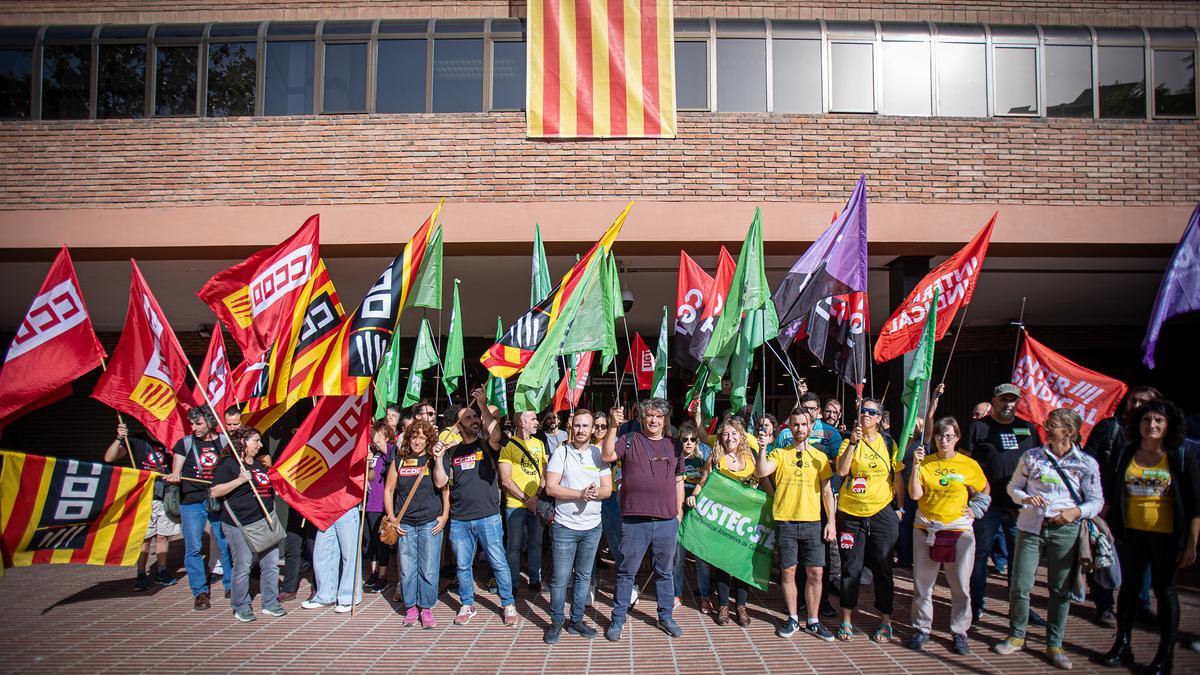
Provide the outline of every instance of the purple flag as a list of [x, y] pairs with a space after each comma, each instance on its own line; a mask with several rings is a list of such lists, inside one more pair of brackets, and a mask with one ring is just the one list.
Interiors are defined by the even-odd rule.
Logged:
[[1200, 202], [1196, 208], [1166, 270], [1154, 304], [1147, 333], [1142, 345], [1144, 351], [1143, 362], [1150, 369], [1155, 368], [1154, 353], [1163, 323], [1177, 315], [1200, 310]]
[[773, 295], [780, 326], [779, 344], [785, 348], [796, 340], [805, 340], [809, 349], [819, 361], [837, 373], [860, 393], [866, 372], [868, 315], [866, 311], [868, 268], [865, 176], [861, 176], [842, 213], [807, 250], [793, 266]]

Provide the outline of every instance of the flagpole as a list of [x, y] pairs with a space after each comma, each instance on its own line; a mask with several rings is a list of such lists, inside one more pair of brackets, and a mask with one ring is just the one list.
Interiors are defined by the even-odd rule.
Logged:
[[[764, 343], [775, 357], [787, 371], [792, 383], [794, 394], [798, 405], [800, 396], [798, 386], [799, 375], [794, 368], [794, 364], [790, 364], [790, 357], [786, 363], [784, 360], [770, 343], [770, 341], [765, 341]], [[786, 350], [783, 351], [786, 355]]]
[[[631, 339], [630, 338], [626, 316], [622, 314], [622, 320], [627, 346], [628, 354], [627, 364], [633, 366], [632, 362], [633, 356]], [[637, 378], [636, 369], [633, 373], [634, 383], [633, 381], [635, 402], [640, 406], [640, 397], [638, 393]]]
[[[370, 470], [370, 463], [371, 453], [368, 449], [364, 462], [364, 473], [363, 496], [360, 506], [360, 523], [357, 542], [355, 560], [355, 571], [354, 586], [352, 587], [351, 620], [355, 619], [357, 603], [353, 597], [360, 592], [362, 553], [362, 544], [365, 525], [365, 506], [367, 498], [368, 486], [367, 476]], [[374, 443], [373, 435], [369, 442]]]
[[[763, 415], [765, 416], [767, 407], [766, 394], [766, 380], [767, 376], [766, 365], [766, 350], [760, 347], [760, 365], [761, 375], [760, 392], [763, 409]], [[760, 314], [759, 329], [760, 327], [760, 345], [766, 343], [765, 334], [765, 312], [761, 307], [758, 311]], [[756, 429], [759, 427], [757, 419], [755, 425]]]
[[1021, 340], [1024, 329], [1023, 317], [1026, 304], [1026, 297], [1023, 296], [1018, 320], [1015, 325], [1017, 328], [1017, 334], [1014, 346], [1014, 351], [1011, 371], [1015, 370]]
[[[952, 346], [948, 356], [943, 375], [939, 383], [944, 385], [949, 372], [950, 364], [955, 353], [956, 349], [957, 343], [964, 327], [965, 323], [966, 314], [970, 306], [969, 302], [963, 309], [962, 315], [959, 321], [959, 325], [955, 333], [954, 339], [952, 342]], [[1014, 367], [1015, 370], [1015, 362]]]
[[[128, 433], [123, 438], [131, 464], [134, 469], [138, 468], [131, 447], [128, 437]], [[107, 372], [105, 356], [100, 355], [100, 361], [103, 372]], [[118, 410], [116, 413], [119, 425], [125, 426], [121, 413]]]
[[[442, 373], [441, 357], [439, 350], [442, 327], [442, 310], [439, 308], [439, 316], [437, 337], [433, 345], [434, 351], [437, 358], [437, 372], [435, 378], [435, 390], [434, 407], [437, 411], [440, 397], [441, 382], [443, 378]], [[423, 309], [423, 321], [427, 316], [427, 310]], [[452, 400], [447, 393], [448, 405], [452, 404]]]

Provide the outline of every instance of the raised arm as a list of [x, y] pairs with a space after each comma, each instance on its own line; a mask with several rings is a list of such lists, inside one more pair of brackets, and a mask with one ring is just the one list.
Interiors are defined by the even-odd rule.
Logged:
[[500, 446], [501, 438], [500, 424], [492, 412], [491, 408], [487, 405], [486, 396], [482, 388], [476, 388], [472, 393], [473, 398], [479, 408], [482, 428], [487, 436], [489, 444], [493, 450], [498, 450]]
[[618, 461], [616, 449], [616, 440], [619, 427], [625, 423], [624, 409], [619, 406], [611, 409], [609, 415], [610, 423], [606, 434], [602, 442], [601, 451], [601, 459], [606, 462], [611, 463]]

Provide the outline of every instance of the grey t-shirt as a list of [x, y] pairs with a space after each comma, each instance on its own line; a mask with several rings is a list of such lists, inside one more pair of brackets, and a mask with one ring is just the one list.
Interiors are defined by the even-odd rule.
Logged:
[[[601, 449], [594, 445], [588, 445], [582, 451], [569, 444], [563, 444], [554, 450], [546, 467], [546, 473], [562, 474], [560, 485], [566, 488], [580, 490], [593, 483], [599, 486], [603, 476], [611, 475], [611, 471], [607, 463], [601, 460]], [[556, 502], [555, 513], [555, 522], [572, 530], [590, 530], [600, 525], [602, 505], [601, 501], [567, 500], [559, 498]]]

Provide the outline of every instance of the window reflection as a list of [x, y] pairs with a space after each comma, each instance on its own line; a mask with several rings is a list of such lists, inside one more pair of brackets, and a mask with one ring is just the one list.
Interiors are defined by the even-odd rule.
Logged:
[[883, 46], [883, 96], [881, 112], [893, 115], [904, 115], [927, 116], [931, 114], [930, 50], [927, 42], [884, 41]]
[[8, 119], [29, 117], [31, 113], [32, 83], [32, 49], [0, 49], [0, 118]]
[[987, 115], [987, 88], [984, 44], [964, 43], [944, 43], [938, 45], [938, 86], [939, 114], [945, 116], [965, 116], [982, 117]]
[[1071, 46], [1051, 45], [1045, 47], [1047, 89], [1046, 96], [1046, 113], [1048, 117], [1091, 117], [1093, 113], [1093, 100], [1091, 54], [1091, 46]]
[[207, 91], [207, 114], [212, 117], [241, 116], [253, 115], [255, 111], [256, 55], [256, 44], [251, 42], [211, 43], [209, 49]]
[[426, 111], [427, 40], [381, 40], [378, 45], [376, 111], [382, 113], [417, 113]]
[[483, 110], [483, 39], [439, 39], [434, 42], [433, 85], [433, 112], [479, 112]]
[[679, 109], [708, 109], [708, 43], [701, 41], [676, 41], [675, 46], [676, 105]]
[[717, 43], [717, 111], [744, 111], [759, 112], [766, 111], [766, 41], [762, 39], [744, 38], [718, 38]]
[[493, 43], [492, 108], [496, 110], [525, 110], [526, 73], [526, 43], [503, 41]]
[[323, 108], [325, 112], [335, 113], [342, 112], [366, 112], [366, 81], [367, 43], [354, 44], [326, 44], [325, 49], [323, 100]]
[[808, 113], [821, 113], [821, 79], [820, 42], [816, 40], [774, 40], [772, 46], [773, 68], [773, 110], [777, 112]]
[[91, 54], [91, 45], [62, 45], [56, 46], [46, 45], [43, 50], [42, 87], [42, 119], [85, 119], [89, 117], [89, 89]]
[[1196, 116], [1195, 89], [1195, 50], [1154, 50], [1155, 100], [1155, 116]]
[[1101, 46], [1098, 50], [1099, 90], [1100, 116], [1104, 118], [1144, 118], [1146, 114], [1146, 104], [1144, 47]]
[[199, 47], [193, 46], [161, 46], [157, 48], [156, 67], [155, 108], [154, 114], [162, 116], [177, 115], [195, 115]]
[[314, 59], [314, 43], [307, 42], [272, 42], [267, 44], [265, 68], [264, 112], [267, 115], [300, 115], [312, 113]]
[[873, 45], [861, 43], [834, 43], [830, 45], [832, 90], [832, 109], [837, 112], [875, 112]]
[[995, 97], [996, 113], [1002, 115], [1037, 115], [1036, 51], [1030, 48], [995, 47]]

